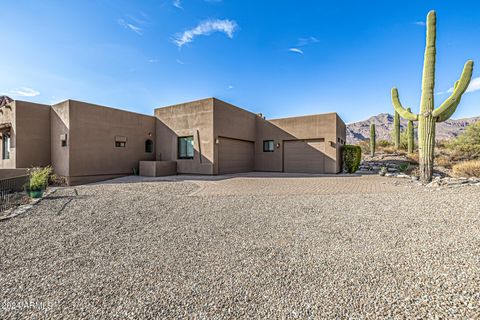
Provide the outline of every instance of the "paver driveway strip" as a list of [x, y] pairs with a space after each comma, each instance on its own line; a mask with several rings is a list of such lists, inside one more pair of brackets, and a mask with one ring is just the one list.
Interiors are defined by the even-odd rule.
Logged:
[[[478, 318], [480, 314], [480, 213], [479, 187], [471, 187], [431, 191], [420, 188], [413, 190], [399, 183], [394, 192], [325, 194], [298, 194], [291, 198], [283, 194], [241, 194], [222, 196], [205, 188], [202, 195], [196, 182], [170, 181], [135, 182], [115, 182], [77, 187], [78, 196], [72, 188], [62, 189], [36, 206], [29, 213], [0, 224], [0, 287], [0, 319], [39, 316], [50, 318], [189, 318], [212, 319], [235, 318], [435, 318]], [[233, 179], [210, 182], [219, 185], [225, 182], [244, 184]], [[280, 180], [274, 184], [287, 183]]]

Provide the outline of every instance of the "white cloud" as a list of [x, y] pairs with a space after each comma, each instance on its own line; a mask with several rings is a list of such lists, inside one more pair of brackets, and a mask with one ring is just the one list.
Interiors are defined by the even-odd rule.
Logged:
[[425, 25], [426, 27], [426, 22], [422, 21], [421, 21], [414, 22], [415, 25], [424, 27]]
[[143, 32], [142, 28], [139, 27], [128, 22], [123, 19], [118, 19], [118, 23], [123, 27], [138, 34], [138, 35], [142, 35], [143, 33]]
[[176, 59], [176, 62], [179, 64], [184, 65], [185, 64], [182, 60], [178, 59]]
[[319, 42], [319, 39], [316, 38], [312, 36], [305, 38], [299, 38], [297, 44], [298, 47], [301, 47], [306, 46], [312, 44], [314, 44]]
[[34, 97], [40, 95], [40, 92], [37, 91], [31, 88], [25, 87], [20, 88], [11, 90], [7, 93], [3, 93], [3, 94], [8, 95], [20, 97]]
[[181, 0], [173, 0], [172, 3], [172, 5], [176, 7], [176, 8], [183, 9], [181, 2]]
[[297, 48], [289, 48], [288, 51], [296, 53], [301, 54], [303, 55], [304, 53], [301, 49]]
[[480, 89], [480, 77], [477, 77], [472, 79], [466, 92], [472, 92], [479, 91]]
[[[480, 91], [480, 77], [476, 77], [478, 78], [473, 78], [470, 83], [468, 89], [467, 87], [466, 93], [472, 93], [470, 92]], [[440, 95], [448, 93], [452, 93], [454, 90], [453, 86], [446, 91], [444, 91], [436, 93], [436, 95]]]
[[232, 90], [230, 89], [234, 89], [234, 86], [233, 85], [229, 85], [228, 88], [228, 89]]
[[196, 27], [192, 29], [186, 31], [178, 35], [173, 41], [180, 48], [186, 44], [192, 42], [196, 36], [209, 35], [215, 32], [222, 32], [226, 34], [229, 38], [233, 38], [234, 31], [237, 31], [238, 27], [237, 23], [232, 20], [220, 20], [208, 20], [201, 23]]
[[158, 61], [158, 59], [148, 59], [147, 61], [150, 63], [157, 63]]

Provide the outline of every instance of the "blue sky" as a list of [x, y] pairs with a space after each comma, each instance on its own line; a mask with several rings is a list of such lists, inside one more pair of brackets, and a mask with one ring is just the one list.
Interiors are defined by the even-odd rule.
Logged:
[[18, 99], [52, 104], [69, 98], [150, 114], [157, 107], [213, 96], [255, 112], [261, 112], [269, 118], [337, 111], [346, 122], [361, 120], [382, 112], [392, 112], [390, 88], [397, 85], [403, 103], [416, 111], [419, 105], [425, 34], [424, 20], [429, 10], [437, 10], [437, 105], [448, 97], [448, 90], [459, 77], [466, 59], [472, 59], [476, 62], [475, 79], [453, 118], [480, 115], [480, 1], [423, 1], [413, 0], [391, 1], [343, 1], [159, 0], [139, 1], [107, 0], [71, 1], [57, 0], [0, 0], [0, 37], [2, 41], [0, 91]]

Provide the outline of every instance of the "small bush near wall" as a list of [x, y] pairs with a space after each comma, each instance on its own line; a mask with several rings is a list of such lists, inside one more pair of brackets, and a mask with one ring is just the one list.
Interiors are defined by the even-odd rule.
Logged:
[[458, 177], [480, 177], [480, 160], [471, 160], [473, 161], [468, 161], [462, 162], [453, 166], [453, 174]]
[[345, 145], [343, 149], [343, 160], [345, 171], [349, 173], [355, 173], [358, 169], [360, 165], [362, 155], [362, 151], [360, 147], [359, 146], [351, 145]]

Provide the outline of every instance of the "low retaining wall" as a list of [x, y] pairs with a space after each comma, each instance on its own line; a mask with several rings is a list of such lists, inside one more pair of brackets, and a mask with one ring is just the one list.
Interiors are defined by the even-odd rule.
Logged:
[[139, 176], [154, 177], [173, 175], [177, 175], [177, 163], [174, 161], [140, 161], [139, 166]]
[[0, 179], [5, 179], [15, 177], [23, 176], [28, 174], [27, 171], [29, 169], [25, 168], [22, 168], [18, 169], [0, 169]]

